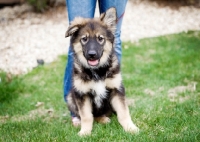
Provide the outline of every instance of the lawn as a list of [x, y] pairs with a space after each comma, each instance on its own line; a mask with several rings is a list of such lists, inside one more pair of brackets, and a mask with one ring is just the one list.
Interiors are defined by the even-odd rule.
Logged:
[[118, 123], [115, 115], [112, 116], [110, 124], [101, 125], [95, 122], [93, 128], [92, 135], [87, 137], [79, 137], [77, 134], [80, 128], [74, 128], [71, 124], [70, 116], [63, 99], [62, 90], [62, 84], [65, 65], [67, 59], [65, 55], [61, 56], [53, 63], [38, 67], [26, 75], [14, 76], [1, 72], [0, 75], [0, 141], [5, 142], [25, 142], [30, 141], [43, 142], [56, 141], [61, 142], [65, 141], [70, 142], [75, 142], [84, 141], [88, 142], [103, 141], [130, 142], [134, 141], [141, 142], [160, 142], [164, 141], [189, 142], [195, 142], [200, 141], [200, 31], [191, 32], [152, 38], [143, 39], [136, 43], [131, 43], [127, 42], [123, 43], [122, 71], [123, 75], [123, 81], [126, 89], [127, 99], [129, 106], [131, 115], [134, 122], [140, 129], [140, 133], [136, 135], [126, 133]]

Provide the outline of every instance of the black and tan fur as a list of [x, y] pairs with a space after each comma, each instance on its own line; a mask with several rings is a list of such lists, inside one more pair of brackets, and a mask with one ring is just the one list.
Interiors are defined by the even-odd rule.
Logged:
[[113, 111], [116, 112], [119, 123], [121, 124], [125, 131], [128, 131], [134, 133], [139, 130], [133, 123], [130, 116], [128, 107], [125, 100], [125, 91], [122, 83], [122, 79], [120, 71], [120, 65], [114, 50], [114, 36], [116, 25], [117, 18], [115, 8], [109, 8], [105, 13], [101, 14], [100, 18], [93, 19], [77, 18], [71, 23], [66, 33], [66, 37], [71, 36], [71, 46], [73, 50], [74, 58], [72, 82], [73, 86], [71, 92], [67, 95], [67, 99], [68, 105], [69, 110], [76, 114], [81, 120], [81, 129], [78, 135], [87, 135], [91, 133], [94, 119], [100, 122], [105, 123], [110, 121], [108, 117]]

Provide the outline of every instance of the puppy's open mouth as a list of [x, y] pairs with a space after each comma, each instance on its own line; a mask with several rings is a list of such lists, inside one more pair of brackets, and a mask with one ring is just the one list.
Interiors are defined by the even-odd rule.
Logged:
[[88, 64], [91, 66], [97, 66], [99, 64], [99, 60], [88, 60]]

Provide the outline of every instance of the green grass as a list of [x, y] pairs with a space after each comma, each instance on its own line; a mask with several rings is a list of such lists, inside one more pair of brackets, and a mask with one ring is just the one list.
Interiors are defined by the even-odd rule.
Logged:
[[[195, 142], [200, 141], [200, 32], [190, 32], [173, 35], [169, 35], [161, 37], [144, 39], [137, 43], [123, 43], [123, 48], [122, 66], [123, 80], [126, 90], [126, 94], [129, 99], [130, 107], [129, 105], [131, 115], [134, 122], [140, 129], [140, 133], [136, 135], [125, 133], [117, 121], [116, 116], [112, 116], [110, 124], [103, 125], [95, 122], [91, 136], [81, 138], [77, 134], [80, 128], [74, 128], [71, 124], [70, 117], [62, 95], [62, 85], [64, 70], [66, 62], [66, 56], [62, 56], [56, 61], [50, 64], [38, 67], [26, 75], [20, 76], [11, 76], [5, 73], [0, 73], [1, 80], [0, 83], [0, 141], [5, 142], [10, 142], [35, 141], [39, 142], [60, 141], [74, 142], [85, 141], [89, 142], [100, 141], [117, 141], [158, 142], [166, 141], [187, 142]], [[36, 106], [37, 102], [43, 102], [44, 104], [38, 107]], [[173, 90], [175, 94], [170, 94], [169, 89]]]

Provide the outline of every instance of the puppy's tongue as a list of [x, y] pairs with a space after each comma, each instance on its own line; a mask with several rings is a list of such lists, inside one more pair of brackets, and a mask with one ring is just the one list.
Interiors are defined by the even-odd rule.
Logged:
[[94, 66], [95, 66], [100, 62], [97, 60], [88, 60], [89, 65]]

